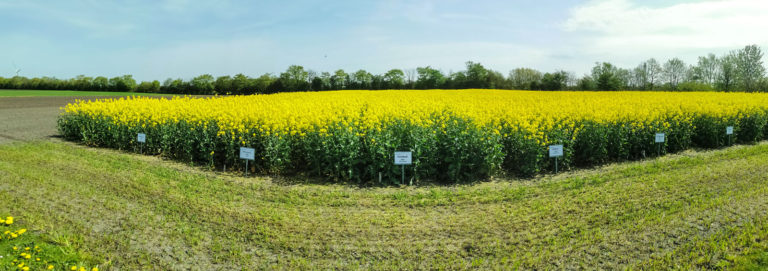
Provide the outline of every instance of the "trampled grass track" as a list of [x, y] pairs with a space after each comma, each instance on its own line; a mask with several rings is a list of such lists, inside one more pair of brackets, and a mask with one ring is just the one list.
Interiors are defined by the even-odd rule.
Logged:
[[623, 164], [524, 181], [496, 181], [444, 187], [364, 188], [335, 185], [285, 185], [266, 178], [245, 178], [209, 172], [157, 159], [100, 149], [91, 149], [68, 143], [41, 143], [0, 144], [0, 213], [15, 213], [19, 222], [53, 237], [82, 254], [85, 259], [123, 270], [151, 269], [250, 269], [274, 266], [285, 268], [448, 269], [510, 267], [549, 269], [603, 268], [614, 269], [634, 267], [661, 269], [676, 267], [705, 269], [754, 264], [768, 244], [768, 143], [716, 151], [683, 153], [654, 160]]

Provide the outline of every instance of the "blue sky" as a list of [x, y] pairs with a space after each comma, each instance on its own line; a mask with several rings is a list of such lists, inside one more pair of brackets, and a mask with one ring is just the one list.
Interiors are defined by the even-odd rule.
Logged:
[[632, 67], [652, 56], [662, 61], [677, 56], [693, 64], [698, 56], [710, 52], [719, 54], [751, 44], [757, 44], [768, 50], [768, 1], [759, 0], [663, 1], [608, 0], [508, 1], [401, 0], [383, 1], [197, 1], [177, 0], [155, 1], [0, 1], [0, 76], [12, 77], [16, 66], [22, 69], [19, 75], [67, 78], [81, 74], [112, 76], [131, 74], [139, 80], [163, 80], [170, 77], [187, 79], [206, 72], [215, 76], [242, 73], [253, 77], [269, 72], [278, 74], [294, 63], [316, 71], [330, 71], [340, 68], [350, 71], [362, 69], [379, 74], [391, 68], [407, 69], [429, 65], [447, 72], [461, 70], [466, 60], [476, 61], [505, 74], [517, 67], [530, 67], [545, 71], [564, 69], [579, 75], [587, 73], [595, 61], [609, 61], [624, 67]]

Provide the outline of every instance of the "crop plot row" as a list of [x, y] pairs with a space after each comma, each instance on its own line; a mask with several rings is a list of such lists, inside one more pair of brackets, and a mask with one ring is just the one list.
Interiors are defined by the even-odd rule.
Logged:
[[392, 164], [393, 151], [413, 151], [413, 166], [408, 168], [408, 175], [417, 180], [433, 180], [450, 183], [482, 179], [501, 171], [526, 176], [553, 169], [553, 162], [547, 156], [547, 145], [564, 144], [564, 156], [560, 161], [561, 168], [598, 165], [609, 162], [640, 159], [658, 154], [653, 135], [662, 131], [668, 136], [661, 148], [662, 153], [675, 152], [694, 147], [715, 148], [730, 144], [725, 127], [734, 126], [733, 143], [753, 142], [764, 138], [768, 116], [768, 95], [741, 93], [598, 92], [538, 92], [491, 90], [402, 90], [398, 91], [343, 91], [204, 98], [179, 97], [162, 99], [136, 97], [73, 103], [65, 107], [57, 126], [66, 138], [92, 145], [139, 151], [138, 133], [147, 134], [142, 151], [210, 166], [244, 170], [244, 162], [238, 159], [238, 147], [250, 147], [256, 149], [256, 159], [248, 170], [253, 172], [288, 174], [300, 172], [318, 177], [357, 182], [372, 182], [383, 176], [383, 181], [393, 183], [399, 180], [400, 168]]

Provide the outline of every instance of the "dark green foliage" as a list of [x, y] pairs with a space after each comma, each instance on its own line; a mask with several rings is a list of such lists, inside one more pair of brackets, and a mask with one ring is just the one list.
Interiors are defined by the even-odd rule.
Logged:
[[542, 78], [541, 83], [541, 90], [562, 90], [566, 89], [567, 85], [568, 74], [564, 71], [559, 71], [552, 73], [545, 73]]
[[[589, 121], [584, 123], [573, 143], [574, 155], [574, 161], [577, 166], [585, 166], [602, 164], [611, 160], [609, 149], [609, 132], [610, 128], [600, 124]], [[612, 153], [616, 154], [622, 153], [620, 151]]]
[[739, 143], [749, 143], [754, 142], [765, 139], [765, 134], [766, 124], [768, 121], [768, 115], [764, 112], [759, 112], [754, 114], [747, 114], [739, 120], [739, 125], [734, 127], [734, 132], [738, 137], [732, 139], [734, 143], [737, 139]]
[[[415, 124], [405, 120], [390, 120], [377, 129], [361, 130], [360, 126], [348, 124], [356, 120], [345, 120], [327, 127], [315, 127], [312, 132], [281, 135], [265, 134], [253, 128], [238, 133], [220, 132], [216, 122], [191, 125], [182, 120], [154, 127], [130, 128], [113, 124], [112, 120], [105, 118], [90, 118], [75, 114], [63, 114], [58, 121], [59, 132], [68, 140], [82, 141], [86, 144], [161, 155], [169, 158], [212, 167], [245, 170], [244, 161], [239, 159], [238, 152], [245, 142], [252, 142], [249, 146], [261, 154], [257, 161], [249, 163], [249, 171], [264, 174], [306, 174], [336, 181], [363, 183], [398, 184], [401, 180], [401, 167], [393, 165], [393, 151], [413, 151], [413, 165], [406, 167], [406, 181], [432, 181], [442, 183], [455, 183], [486, 179], [501, 169], [511, 174], [526, 177], [554, 170], [554, 159], [549, 158], [547, 146], [539, 142], [535, 136], [516, 126], [502, 123], [495, 126], [476, 126], [472, 120], [445, 113], [441, 116], [433, 115], [427, 125]], [[551, 129], [541, 131], [552, 144], [564, 144], [564, 156], [558, 159], [559, 170], [599, 165], [611, 162], [641, 159], [682, 151], [694, 146], [704, 148], [719, 148], [729, 144], [729, 138], [725, 132], [727, 126], [735, 126], [735, 133], [731, 138], [731, 143], [749, 143], [763, 139], [768, 128], [768, 112], [742, 112], [737, 119], [724, 119], [714, 116], [700, 115], [689, 118], [673, 116], [648, 124], [639, 125], [629, 122], [602, 123], [589, 120], [576, 120], [568, 124], [557, 124]], [[659, 132], [666, 133], [666, 142], [660, 144], [654, 143], [654, 135]], [[142, 146], [136, 142], [136, 133], [147, 133], [147, 142]]]
[[592, 70], [592, 77], [594, 78], [595, 82], [596, 89], [599, 90], [606, 91], [613, 90], [613, 91], [622, 89], [625, 84], [619, 75], [620, 69], [610, 63], [604, 62], [602, 63], [596, 63], [596, 65]]
[[716, 148], [722, 146], [724, 146], [727, 141], [727, 137], [724, 132], [729, 123], [728, 121], [724, 121], [718, 118], [710, 116], [701, 116], [694, 118], [693, 123], [695, 127], [695, 132], [692, 138], [693, 143], [704, 148]]
[[[263, 154], [263, 159], [251, 162], [248, 170], [265, 174], [289, 174], [302, 173], [335, 180], [360, 183], [377, 182], [380, 176], [385, 184], [400, 183], [401, 167], [393, 165], [393, 151], [413, 151], [414, 164], [407, 167], [406, 173], [408, 180], [430, 180], [447, 183], [464, 182], [487, 178], [499, 170], [503, 157], [500, 137], [485, 129], [475, 127], [471, 120], [454, 117], [443, 119], [434, 116], [434, 125], [424, 127], [401, 120], [393, 120], [380, 130], [362, 131], [340, 122], [327, 128], [322, 132], [311, 132], [304, 135], [265, 135], [253, 129], [238, 134], [220, 133], [217, 124], [212, 121], [201, 126], [189, 124], [183, 121], [151, 127], [129, 129], [115, 124], [108, 118], [89, 119], [79, 115], [67, 114], [59, 118], [59, 130], [66, 139], [81, 141], [88, 145], [107, 147], [161, 155], [172, 159], [219, 168], [245, 170], [244, 161], [239, 159], [239, 148], [243, 146], [242, 142], [254, 142], [248, 146]], [[136, 140], [137, 133], [145, 133], [148, 141], [141, 146]]]
[[157, 81], [136, 82], [130, 74], [112, 78], [79, 76], [69, 79], [59, 79], [50, 77], [30, 78], [19, 76], [8, 78], [0, 77], [0, 89], [22, 89], [145, 92], [156, 93], [208, 95], [234, 95], [267, 94], [282, 92], [363, 89], [377, 90], [388, 89], [488, 89], [545, 90], [593, 90], [605, 91], [628, 90], [703, 91], [742, 91], [755, 92], [768, 90], [768, 81], [765, 77], [765, 68], [761, 59], [763, 53], [757, 45], [751, 45], [720, 57], [711, 54], [706, 57], [700, 57], [698, 65], [689, 67], [677, 57], [666, 62], [663, 67], [654, 59], [649, 59], [633, 69], [624, 69], [608, 62], [596, 62], [590, 74], [577, 79], [573, 74], [562, 70], [546, 73], [529, 68], [512, 69], [506, 77], [499, 72], [485, 67], [481, 63], [470, 61], [465, 63], [465, 70], [446, 73], [429, 65], [406, 70], [393, 69], [381, 74], [374, 74], [362, 69], [349, 73], [340, 69], [333, 72], [316, 72], [297, 65], [292, 65], [277, 75], [267, 73], [255, 78], [240, 74], [215, 78], [208, 73], [189, 79], [166, 79], [162, 85]]
[[531, 136], [517, 129], [506, 129], [502, 132], [504, 136], [501, 139], [504, 149], [503, 148], [505, 157], [503, 163], [503, 169], [518, 176], [529, 177], [533, 176], [540, 172], [540, 164], [545, 159], [545, 155], [546, 150], [539, 145], [534, 139], [528, 138]]

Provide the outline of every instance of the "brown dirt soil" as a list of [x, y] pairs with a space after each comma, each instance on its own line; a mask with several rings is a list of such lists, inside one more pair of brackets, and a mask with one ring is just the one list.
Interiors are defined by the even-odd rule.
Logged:
[[58, 115], [62, 112], [61, 107], [78, 100], [89, 100], [103, 98], [117, 98], [115, 97], [0, 97], [0, 144], [18, 141], [44, 140], [56, 138], [58, 134], [56, 123]]

